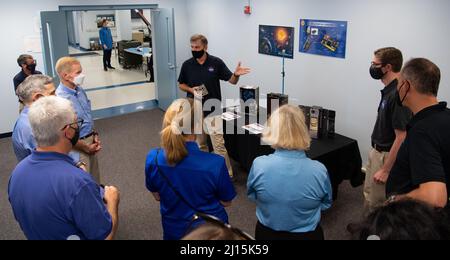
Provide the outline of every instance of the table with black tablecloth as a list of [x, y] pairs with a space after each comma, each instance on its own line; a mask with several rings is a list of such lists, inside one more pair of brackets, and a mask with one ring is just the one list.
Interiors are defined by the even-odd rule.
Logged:
[[[312, 139], [310, 150], [306, 152], [307, 156], [313, 160], [317, 160], [324, 164], [328, 170], [332, 185], [333, 191], [333, 198], [337, 199], [338, 187], [343, 180], [350, 180], [352, 186], [355, 187], [362, 185], [364, 181], [364, 175], [361, 171], [362, 161], [357, 141], [339, 134], [335, 134], [334, 138]], [[275, 151], [269, 146], [261, 143], [261, 135], [252, 134], [240, 127], [249, 123], [256, 122], [256, 119], [249, 121], [247, 117], [246, 120], [224, 121], [224, 128], [225, 132], [224, 137], [225, 141], [225, 145], [231, 158], [239, 163], [247, 171], [249, 171], [255, 158], [273, 153]]]

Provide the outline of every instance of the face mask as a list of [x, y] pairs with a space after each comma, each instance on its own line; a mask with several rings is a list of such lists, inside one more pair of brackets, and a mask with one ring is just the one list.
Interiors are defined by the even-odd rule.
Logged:
[[203, 50], [199, 51], [192, 51], [192, 54], [195, 59], [200, 59], [205, 53], [205, 51]]
[[36, 69], [36, 64], [29, 64], [28, 66], [27, 64], [27, 68], [33, 75]]
[[73, 83], [78, 86], [84, 85], [83, 84], [86, 76], [84, 74], [80, 74], [74, 78]]
[[79, 140], [80, 134], [80, 129], [78, 128], [74, 128], [70, 127], [75, 130], [75, 133], [73, 137], [69, 139], [73, 147], [74, 146], [75, 146]]
[[385, 73], [382, 72], [382, 67], [376, 67], [376, 65], [371, 65], [370, 70], [370, 74], [373, 79], [378, 80], [382, 79], [384, 77]]
[[[402, 98], [400, 97], [400, 93], [398, 89], [396, 92], [396, 102], [398, 106], [403, 107], [403, 103], [405, 100], [407, 96], [410, 89], [408, 89], [404, 97]], [[403, 85], [399, 88], [401, 89], [404, 85]]]

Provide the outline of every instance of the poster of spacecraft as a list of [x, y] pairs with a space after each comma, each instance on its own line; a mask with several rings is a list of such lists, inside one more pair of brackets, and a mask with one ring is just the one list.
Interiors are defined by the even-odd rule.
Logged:
[[310, 20], [304, 19], [300, 19], [300, 52], [305, 53], [341, 58], [345, 59], [346, 55], [347, 22], [345, 21]]
[[267, 25], [259, 25], [259, 53], [269, 55], [283, 57], [293, 59], [294, 57], [294, 28], [292, 27], [271, 26]]

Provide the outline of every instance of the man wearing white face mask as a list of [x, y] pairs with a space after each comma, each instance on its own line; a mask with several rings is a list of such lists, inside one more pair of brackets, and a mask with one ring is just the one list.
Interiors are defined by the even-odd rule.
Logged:
[[59, 76], [61, 82], [56, 91], [56, 95], [69, 100], [72, 104], [79, 119], [83, 120], [80, 131], [80, 139], [77, 143], [74, 148], [80, 155], [79, 161], [85, 164], [88, 171], [99, 184], [100, 182], [100, 176], [98, 162], [96, 155], [101, 149], [101, 143], [97, 133], [94, 129], [94, 125], [91, 108], [91, 103], [86, 94], [85, 90], [81, 87], [83, 84], [85, 76], [82, 72], [82, 68], [80, 63], [77, 59], [70, 57], [62, 57], [56, 64], [56, 70]]

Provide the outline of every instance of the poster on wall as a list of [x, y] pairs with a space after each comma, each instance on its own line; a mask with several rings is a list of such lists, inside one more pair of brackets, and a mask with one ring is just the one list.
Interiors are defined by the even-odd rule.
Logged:
[[300, 52], [305, 53], [341, 58], [345, 59], [346, 55], [347, 21], [310, 20], [305, 19], [300, 19]]
[[273, 26], [265, 25], [259, 25], [259, 53], [268, 55], [275, 56], [283, 57], [293, 59], [294, 55], [294, 28], [292, 27]]
[[107, 21], [107, 26], [110, 27], [115, 27], [115, 15], [113, 14], [109, 14], [111, 15], [97, 15], [96, 19], [97, 27], [100, 28], [102, 27], [101, 21], [104, 19], [108, 20]]

